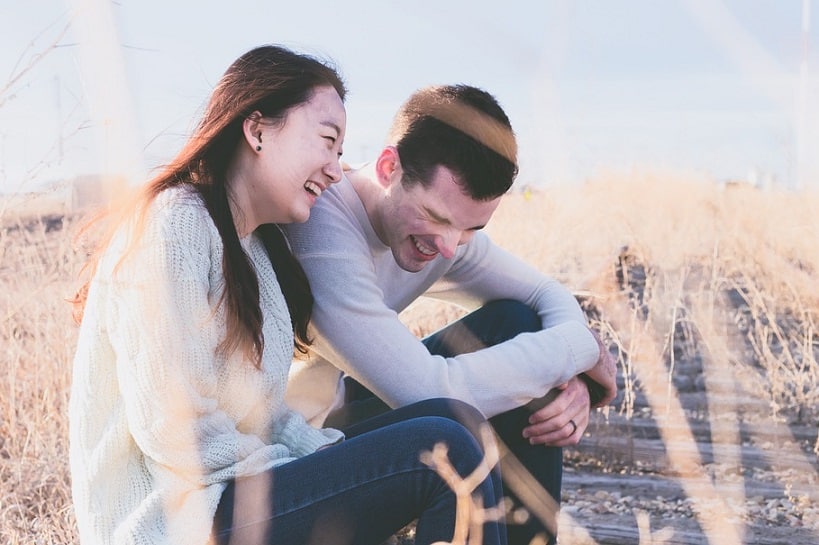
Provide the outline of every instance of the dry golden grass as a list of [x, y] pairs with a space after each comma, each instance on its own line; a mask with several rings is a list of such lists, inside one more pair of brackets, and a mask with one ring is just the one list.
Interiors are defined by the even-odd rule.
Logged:
[[55, 232], [46, 233], [47, 223], [5, 216], [0, 234], [1, 275], [0, 308], [3, 318], [0, 334], [3, 373], [0, 379], [0, 518], [0, 541], [10, 544], [37, 543], [76, 543], [73, 516], [71, 508], [67, 456], [67, 406], [71, 372], [70, 364], [76, 337], [76, 329], [71, 321], [66, 300], [72, 293], [78, 263], [68, 236], [69, 226]]
[[[819, 195], [765, 192], [745, 187], [720, 188], [709, 181], [671, 175], [606, 175], [581, 187], [511, 194], [504, 199], [488, 230], [495, 241], [573, 287], [588, 306], [592, 319], [622, 351], [621, 371], [628, 391], [617, 408], [627, 415], [630, 409], [629, 392], [652, 384], [646, 369], [653, 364], [634, 355], [645, 352], [647, 339], [665, 365], [657, 365], [665, 375], [674, 373], [674, 360], [689, 351], [708, 352], [715, 365], [770, 402], [770, 421], [795, 420], [816, 423], [819, 400], [819, 338], [817, 334], [819, 263]], [[5, 314], [0, 333], [3, 375], [0, 379], [0, 543], [76, 543], [67, 466], [67, 401], [76, 331], [66, 299], [73, 294], [78, 267], [70, 221], [59, 230], [46, 233], [47, 225], [6, 209], [0, 234], [0, 309]], [[427, 333], [462, 312], [458, 309], [420, 301], [402, 316], [417, 334]], [[805, 478], [816, 479], [815, 458], [808, 462]], [[669, 411], [671, 397], [659, 397]]]
[[[631, 280], [643, 317], [655, 327], [658, 342], [673, 361], [672, 340], [681, 333], [698, 350], [719, 348], [727, 343], [726, 364], [734, 364], [752, 389], [764, 391], [770, 400], [773, 417], [785, 411], [803, 418], [815, 417], [819, 399], [819, 291], [816, 287], [819, 273], [819, 194], [762, 192], [744, 185], [720, 187], [707, 180], [681, 179], [672, 175], [644, 174], [602, 177], [578, 189], [571, 188], [538, 194], [527, 200], [525, 195], [513, 195], [505, 200], [489, 227], [493, 239], [528, 261], [556, 275], [606, 317], [625, 286], [618, 285], [618, 273], [639, 272], [642, 277]], [[614, 343], [628, 343], [628, 331], [609, 331]]]

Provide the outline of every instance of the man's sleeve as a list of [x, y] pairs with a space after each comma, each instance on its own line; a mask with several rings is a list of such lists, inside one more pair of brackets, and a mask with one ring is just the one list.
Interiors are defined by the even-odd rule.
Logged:
[[519, 258], [496, 245], [484, 233], [478, 232], [469, 244], [461, 247], [454, 263], [442, 279], [427, 292], [429, 296], [458, 304], [467, 308], [475, 308], [493, 300], [508, 299], [523, 302], [538, 313], [544, 330], [572, 321], [586, 324], [586, 318], [579, 304], [570, 291], [555, 279], [543, 273]]
[[[490, 417], [522, 405], [593, 366], [599, 355], [597, 344], [582, 319], [564, 319], [559, 316], [551, 317], [549, 328], [535, 333], [525, 333], [506, 343], [452, 358], [433, 356], [399, 319], [397, 313], [386, 306], [374, 272], [366, 260], [351, 258], [343, 252], [322, 253], [304, 253], [300, 259], [310, 279], [315, 298], [313, 321], [317, 336], [313, 347], [317, 353], [354, 377], [394, 408], [427, 398], [446, 397], [461, 399], [474, 405]], [[468, 267], [457, 274], [469, 276]]]

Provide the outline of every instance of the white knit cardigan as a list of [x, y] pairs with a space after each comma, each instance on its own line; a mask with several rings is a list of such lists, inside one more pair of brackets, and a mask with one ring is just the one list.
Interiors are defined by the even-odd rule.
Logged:
[[226, 358], [216, 351], [226, 332], [224, 309], [218, 303], [224, 286], [221, 239], [199, 196], [188, 188], [165, 190], [150, 207], [146, 229], [124, 263], [117, 265], [129, 240], [124, 228], [103, 258], [91, 284], [74, 361], [70, 408], [70, 462], [75, 510], [82, 544], [203, 544], [208, 541], [214, 514], [227, 481], [237, 477], [253, 475], [307, 454], [342, 437], [338, 430], [316, 430], [284, 405], [283, 398], [293, 350], [293, 335], [286, 303], [261, 241], [252, 235], [241, 242], [255, 267], [259, 281], [265, 345], [260, 370], [238, 352]]

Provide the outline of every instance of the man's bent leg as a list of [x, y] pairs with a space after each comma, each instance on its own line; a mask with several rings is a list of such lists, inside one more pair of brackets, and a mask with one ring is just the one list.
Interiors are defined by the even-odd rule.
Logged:
[[[421, 340], [431, 353], [447, 357], [479, 350], [513, 338], [520, 333], [537, 331], [542, 328], [540, 319], [534, 311], [524, 304], [509, 299], [492, 302]], [[507, 483], [506, 490], [518, 506], [523, 504], [511, 489], [536, 485], [543, 488], [559, 505], [562, 480], [562, 449], [558, 447], [545, 447], [541, 445], [531, 445], [522, 435], [522, 430], [528, 423], [528, 418], [532, 411], [525, 406], [497, 415], [489, 420], [496, 433], [514, 456], [531, 476], [534, 483], [529, 482], [524, 478], [515, 483]], [[331, 413], [325, 422], [326, 426], [344, 430], [366, 419], [390, 411], [389, 407], [369, 390], [350, 377], [345, 377], [345, 403], [343, 407]], [[524, 524], [509, 524], [507, 528], [510, 545], [528, 544], [537, 533], [545, 533], [551, 544], [556, 540], [540, 520], [532, 514]], [[502, 473], [506, 481], [520, 474], [508, 460], [502, 460]]]
[[[545, 447], [541, 445], [532, 445], [522, 435], [523, 428], [528, 425], [528, 418], [532, 411], [525, 406], [494, 416], [490, 421], [499, 437], [520, 464], [502, 459], [502, 473], [507, 485], [505, 490], [512, 496], [516, 506], [524, 504], [518, 496], [528, 496], [525, 489], [530, 489], [534, 495], [542, 497], [537, 488], [542, 487], [559, 505], [562, 481], [562, 449], [558, 447]], [[508, 300], [493, 301], [422, 340], [431, 353], [447, 357], [479, 350], [511, 339], [521, 333], [542, 330], [541, 321], [535, 311], [520, 302]], [[528, 519], [522, 524], [508, 524], [509, 544], [528, 544], [535, 535], [542, 532], [549, 537], [550, 543], [554, 543], [555, 539], [544, 523], [531, 512], [535, 507], [531, 507]], [[521, 477], [517, 469], [521, 464], [532, 478]], [[514, 488], [522, 493], [515, 495]]]

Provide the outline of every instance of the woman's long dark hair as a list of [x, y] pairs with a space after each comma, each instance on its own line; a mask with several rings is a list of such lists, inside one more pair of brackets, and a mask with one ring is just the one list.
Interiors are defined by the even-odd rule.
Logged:
[[[268, 45], [250, 50], [235, 61], [222, 76], [213, 92], [199, 125], [174, 160], [146, 185], [118, 218], [87, 263], [89, 281], [117, 226], [133, 213], [137, 214], [137, 233], [141, 232], [148, 206], [163, 190], [185, 184], [192, 186], [202, 197], [223, 241], [224, 253], [222, 266], [226, 286], [220, 302], [226, 306], [227, 332], [218, 350], [228, 354], [240, 348], [259, 366], [264, 345], [258, 281], [253, 267], [241, 246], [229, 204], [230, 195], [227, 185], [227, 169], [239, 142], [243, 138], [242, 123], [254, 110], [277, 122], [284, 122], [289, 110], [310, 100], [317, 87], [332, 86], [344, 101], [346, 89], [338, 73], [331, 67], [312, 57], [294, 52], [280, 46]], [[304, 353], [310, 343], [306, 330], [312, 313], [313, 299], [305, 273], [290, 250], [286, 240], [276, 225], [269, 224], [258, 227], [256, 233], [263, 241], [287, 303], [298, 350]], [[76, 320], [81, 321], [89, 285], [87, 280], [73, 300]]]

